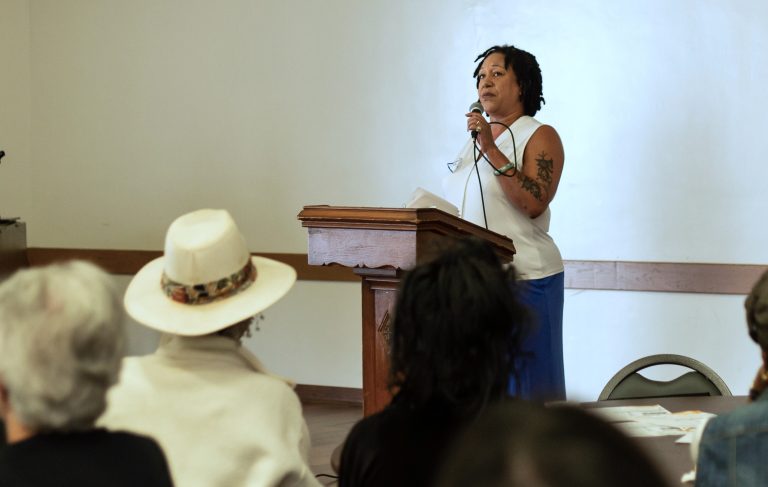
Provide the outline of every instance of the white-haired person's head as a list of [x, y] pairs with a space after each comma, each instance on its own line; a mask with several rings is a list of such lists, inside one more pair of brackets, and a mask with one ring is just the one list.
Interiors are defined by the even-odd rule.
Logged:
[[0, 381], [3, 417], [19, 422], [30, 433], [50, 431], [76, 431], [90, 429], [105, 409], [107, 390], [117, 381], [124, 345], [123, 312], [119, 296], [109, 275], [94, 265], [79, 260], [45, 267], [21, 270], [0, 285]]

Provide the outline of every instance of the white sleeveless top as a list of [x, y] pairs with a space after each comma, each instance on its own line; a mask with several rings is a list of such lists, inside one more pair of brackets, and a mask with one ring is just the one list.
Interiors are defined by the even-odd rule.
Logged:
[[[512, 205], [504, 193], [498, 179], [505, 176], [495, 176], [491, 166], [483, 157], [474, 165], [473, 154], [473, 144], [471, 139], [461, 151], [454, 172], [443, 179], [443, 189], [445, 198], [459, 208], [461, 217], [480, 226], [485, 227], [480, 189], [477, 178], [476, 167], [479, 171], [487, 218], [488, 229], [511, 238], [517, 251], [513, 262], [521, 278], [526, 280], [543, 278], [562, 272], [564, 268], [560, 252], [549, 234], [550, 209], [548, 208], [536, 218], [532, 219]], [[512, 136], [506, 130], [496, 138], [496, 144], [511, 162], [515, 162], [514, 152], [516, 148], [518, 169], [522, 170], [523, 156], [526, 145], [531, 136], [542, 124], [530, 116], [523, 116], [515, 121], [510, 127], [514, 135], [514, 149]]]

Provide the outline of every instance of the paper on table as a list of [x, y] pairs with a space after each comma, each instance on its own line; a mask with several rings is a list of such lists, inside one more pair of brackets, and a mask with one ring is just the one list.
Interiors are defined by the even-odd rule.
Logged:
[[695, 483], [696, 477], [696, 473], [695, 469], [685, 473], [681, 476], [681, 483]]
[[592, 408], [590, 410], [610, 422], [615, 422], [636, 421], [644, 418], [661, 416], [671, 414], [668, 410], [659, 405], [653, 405], [651, 406], [624, 406], [608, 407]]
[[423, 188], [419, 187], [412, 192], [409, 202], [404, 206], [407, 208], [436, 208], [455, 216], [459, 216], [459, 209], [454, 205], [448, 201]]
[[673, 436], [678, 436], [684, 434], [680, 429], [672, 426], [655, 424], [642, 422], [635, 422], [626, 422], [616, 423], [616, 426], [629, 436], [636, 437], [650, 437]]
[[686, 411], [675, 413], [671, 413], [660, 405], [650, 406], [628, 406], [597, 408], [591, 409], [606, 420], [617, 424], [617, 426], [630, 436], [643, 437], [666, 436], [681, 436], [696, 430], [703, 421], [715, 415], [699, 411]]
[[673, 413], [666, 417], [659, 417], [651, 420], [654, 424], [676, 428], [682, 432], [678, 434], [694, 433], [704, 421], [715, 416], [714, 414], [700, 411], [683, 411], [681, 412]]
[[688, 444], [692, 443], [695, 432], [696, 431], [690, 431], [685, 434], [676, 440], [675, 443], [682, 444]]

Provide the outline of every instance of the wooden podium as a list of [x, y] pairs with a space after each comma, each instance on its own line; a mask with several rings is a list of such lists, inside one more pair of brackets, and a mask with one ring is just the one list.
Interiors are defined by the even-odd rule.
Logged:
[[508, 238], [434, 208], [374, 208], [319, 206], [306, 206], [297, 217], [308, 230], [308, 260], [310, 265], [335, 265], [349, 267], [362, 278], [363, 409], [366, 416], [382, 409], [389, 403], [391, 396], [387, 388], [392, 314], [400, 278], [404, 270], [408, 270], [438, 247], [440, 242], [459, 237], [476, 236], [491, 243], [502, 260], [507, 262], [511, 261], [515, 252], [512, 241]]

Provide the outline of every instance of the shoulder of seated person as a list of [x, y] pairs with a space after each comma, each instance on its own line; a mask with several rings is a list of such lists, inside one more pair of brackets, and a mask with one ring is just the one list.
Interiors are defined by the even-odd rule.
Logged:
[[705, 429], [703, 441], [712, 437], [728, 437], [746, 435], [755, 435], [768, 434], [768, 401], [758, 401], [718, 416], [709, 421]]

